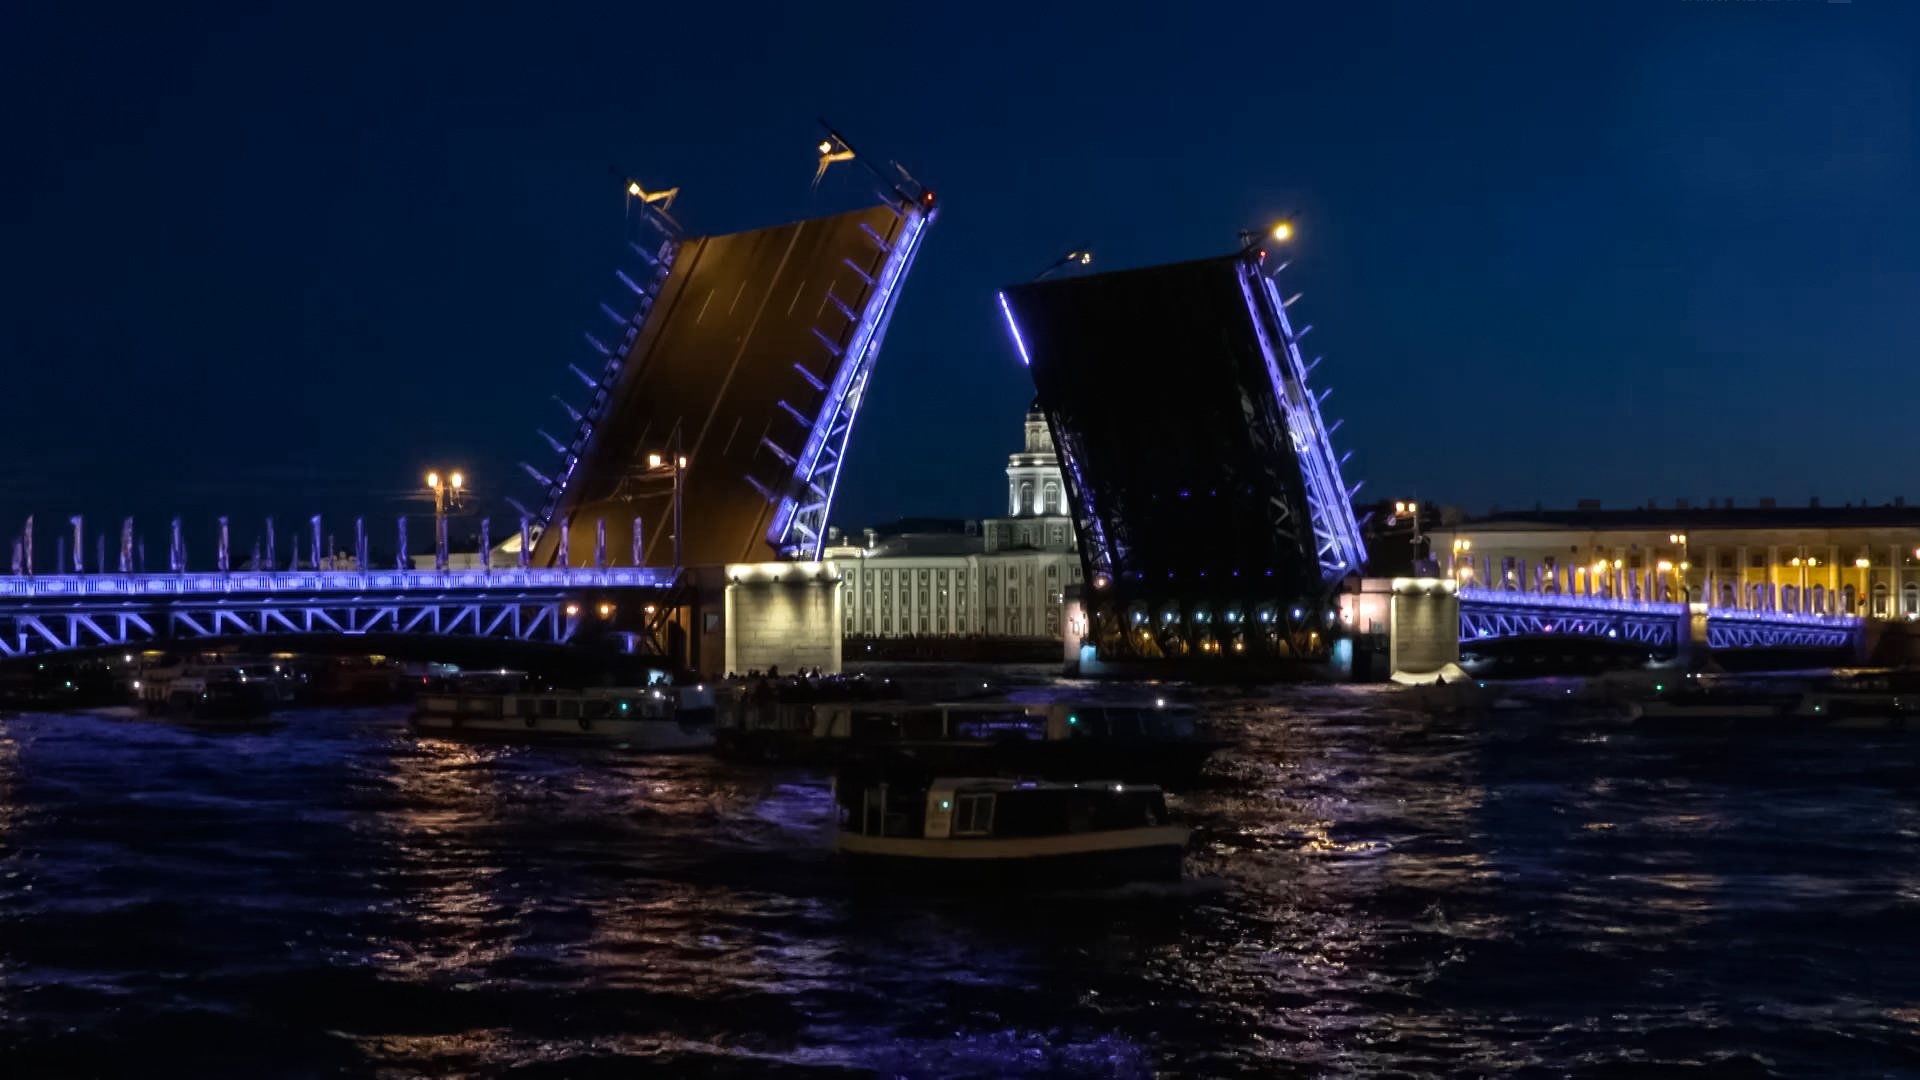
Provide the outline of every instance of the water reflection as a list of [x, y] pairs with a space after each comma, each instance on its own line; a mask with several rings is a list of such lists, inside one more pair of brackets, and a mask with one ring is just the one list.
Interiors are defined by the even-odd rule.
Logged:
[[758, 1074], [785, 1067], [891, 1074], [1130, 1076], [1645, 1070], [1665, 1061], [1730, 1072], [1894, 1071], [1915, 1066], [1919, 821], [1920, 739], [1895, 734], [1702, 740], [1651, 737], [1602, 718], [1514, 714], [1476, 720], [1418, 716], [1384, 690], [1342, 688], [1211, 701], [1208, 716], [1241, 739], [1214, 785], [1175, 800], [1196, 829], [1191, 880], [1175, 885], [1041, 896], [900, 897], [852, 890], [829, 854], [827, 780], [802, 771], [732, 767], [709, 759], [413, 739], [396, 712], [301, 713], [276, 737], [201, 737], [161, 726], [66, 717], [10, 720], [0, 741], [0, 852], [0, 981], [0, 1065], [20, 1074], [125, 1073], [154, 1055], [205, 1072], [275, 1074], [296, 1057], [318, 1068], [405, 1075], [544, 1069], [558, 1076], [651, 1062], [665, 1072]]

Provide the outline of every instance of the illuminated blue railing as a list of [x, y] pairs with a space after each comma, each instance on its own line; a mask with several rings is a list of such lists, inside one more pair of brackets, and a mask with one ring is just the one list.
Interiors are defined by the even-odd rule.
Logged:
[[640, 222], [656, 229], [664, 236], [658, 248], [651, 251], [635, 242], [629, 245], [650, 267], [640, 282], [619, 269], [614, 276], [633, 296], [630, 313], [624, 314], [603, 302], [600, 307], [622, 335], [615, 345], [605, 344], [589, 332], [584, 337], [602, 360], [601, 374], [595, 378], [573, 367], [592, 393], [585, 411], [561, 401], [575, 423], [574, 436], [566, 445], [547, 437], [562, 460], [557, 476], [550, 478], [523, 462], [522, 467], [546, 488], [541, 510], [528, 523], [537, 534], [550, 526], [552, 518], [612, 400], [614, 390], [669, 275], [682, 242], [671, 220], [644, 200], [640, 205]]
[[103, 574], [0, 577], [0, 599], [65, 600], [94, 597], [130, 597], [283, 595], [297, 593], [382, 593], [405, 594], [477, 591], [618, 589], [623, 588], [666, 589], [674, 583], [675, 571], [670, 568], [618, 568], [368, 571], [193, 572], [173, 574]]
[[1307, 369], [1297, 348], [1297, 339], [1272, 280], [1261, 274], [1256, 264], [1248, 260], [1240, 267], [1240, 283], [1263, 355], [1272, 386], [1286, 417], [1292, 448], [1304, 481], [1318, 561], [1325, 581], [1339, 578], [1364, 566], [1365, 548], [1352, 507], [1352, 495], [1359, 490], [1346, 488], [1317, 399], [1307, 385]]
[[1461, 603], [1513, 607], [1534, 607], [1603, 612], [1656, 614], [1668, 617], [1678, 617], [1687, 614], [1688, 606], [1683, 603], [1621, 599], [1573, 594], [1544, 592], [1528, 592], [1462, 587], [1457, 590]]
[[900, 207], [901, 224], [844, 347], [839, 347], [839, 362], [801, 451], [794, 457], [792, 477], [780, 499], [767, 534], [768, 543], [783, 555], [818, 561], [824, 546], [827, 520], [849, 436], [904, 281], [920, 247], [924, 231], [937, 212], [910, 203]]

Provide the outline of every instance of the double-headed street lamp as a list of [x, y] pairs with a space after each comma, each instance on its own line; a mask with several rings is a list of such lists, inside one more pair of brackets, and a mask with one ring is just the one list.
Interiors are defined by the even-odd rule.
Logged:
[[677, 452], [679, 444], [677, 436], [674, 451], [664, 455], [658, 452], [649, 453], [647, 457], [647, 473], [651, 475], [670, 475], [672, 479], [672, 496], [674, 531], [674, 568], [677, 574], [682, 565], [683, 540], [684, 532], [683, 497], [684, 477], [688, 462], [687, 457]]
[[436, 531], [436, 570], [447, 570], [448, 556], [447, 515], [450, 509], [458, 509], [464, 500], [464, 475], [456, 469], [443, 479], [437, 470], [427, 472], [425, 479], [434, 499]]

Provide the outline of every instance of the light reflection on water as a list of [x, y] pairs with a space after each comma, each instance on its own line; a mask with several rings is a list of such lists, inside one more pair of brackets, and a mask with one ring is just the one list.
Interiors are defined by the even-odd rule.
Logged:
[[0, 730], [0, 1064], [9, 1075], [136, 1072], [158, 1058], [207, 1074], [271, 1074], [289, 1065], [396, 1076], [505, 1071], [559, 1076], [653, 1064], [670, 1073], [1105, 1076], [1413, 1073], [1639, 1075], [1661, 1064], [1710, 1076], [1920, 1070], [1920, 883], [1919, 734], [1832, 733], [1735, 739], [1649, 736], [1606, 718], [1505, 713], [1483, 720], [1414, 716], [1389, 691], [1345, 688], [1208, 703], [1209, 723], [1240, 738], [1211, 787], [1172, 800], [1197, 830], [1186, 883], [1038, 897], [906, 898], [851, 889], [827, 851], [830, 805], [824, 776], [683, 757], [413, 739], [395, 711], [295, 714], [277, 735], [220, 737], [87, 717], [21, 717]]

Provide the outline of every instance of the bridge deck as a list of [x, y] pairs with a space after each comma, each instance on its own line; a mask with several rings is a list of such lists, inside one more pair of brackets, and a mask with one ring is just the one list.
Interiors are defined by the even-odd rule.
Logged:
[[1118, 602], [1189, 607], [1210, 603], [1275, 604], [1286, 609], [1323, 591], [1306, 491], [1241, 275], [1256, 272], [1240, 255], [1008, 287], [1002, 295], [1063, 460], [1065, 480], [1083, 527], [1083, 549], [1090, 579], [1108, 578]]
[[671, 477], [645, 474], [650, 452], [670, 458], [676, 442], [689, 460], [683, 495], [686, 524], [682, 560], [689, 565], [760, 561], [776, 557], [766, 535], [818, 419], [834, 405], [843, 354], [852, 359], [871, 305], [891, 302], [882, 293], [892, 247], [913, 241], [924, 218], [916, 211], [875, 208], [730, 235], [689, 239], [681, 244], [663, 292], [617, 376], [606, 418], [593, 434], [552, 519], [534, 550], [534, 565], [557, 565], [560, 522], [572, 518], [569, 560], [575, 566], [592, 560], [595, 521], [605, 520], [609, 549], [624, 555], [631, 550], [633, 519], [643, 518], [644, 563], [656, 566], [673, 562]]

